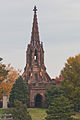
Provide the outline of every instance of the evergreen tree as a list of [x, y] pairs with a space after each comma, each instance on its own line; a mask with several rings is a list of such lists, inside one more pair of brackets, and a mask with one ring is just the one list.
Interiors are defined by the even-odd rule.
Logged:
[[7, 114], [11, 114], [12, 118], [15, 120], [32, 120], [31, 117], [28, 112], [27, 109], [26, 105], [23, 105], [20, 101], [16, 100], [14, 102], [14, 108], [12, 108], [8, 109]]
[[27, 86], [23, 80], [24, 79], [20, 76], [16, 81], [14, 84], [10, 94], [9, 103], [9, 107], [14, 107], [14, 101], [17, 100], [21, 101], [23, 104], [27, 104], [28, 106], [29, 102], [29, 94]]
[[65, 95], [64, 90], [64, 88], [60, 86], [51, 85], [53, 86], [48, 86], [46, 90], [45, 97], [45, 102], [47, 105], [48, 106], [52, 103], [54, 99], [62, 95]]
[[69, 98], [63, 97], [65, 96], [61, 96], [59, 97], [54, 99], [54, 100], [50, 106], [49, 107], [47, 111], [47, 115], [46, 120], [74, 120], [71, 116], [73, 115], [73, 111], [72, 106], [73, 108], [72, 103], [71, 105], [68, 99]]

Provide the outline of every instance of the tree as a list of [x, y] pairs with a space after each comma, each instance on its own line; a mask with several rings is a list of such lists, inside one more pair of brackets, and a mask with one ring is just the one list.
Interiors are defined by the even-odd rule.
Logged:
[[14, 120], [32, 120], [31, 117], [28, 112], [27, 109], [26, 105], [22, 104], [20, 101], [16, 100], [14, 102], [14, 108], [10, 108], [7, 112], [7, 114], [11, 114]]
[[8, 74], [8, 70], [6, 70], [6, 66], [4, 64], [3, 65], [1, 61], [4, 59], [0, 58], [0, 83], [4, 80], [5, 80]]
[[9, 82], [13, 85], [18, 77], [19, 77], [21, 70], [17, 69], [19, 70], [13, 69], [15, 68], [10, 65], [12, 64], [8, 64], [8, 67], [7, 65], [6, 70], [8, 70], [9, 71], [7, 76], [7, 80], [5, 80]]
[[27, 86], [23, 80], [24, 79], [20, 76], [16, 81], [14, 84], [10, 94], [9, 102], [9, 106], [12, 107], [14, 107], [14, 102], [16, 99], [20, 101], [24, 104], [28, 104], [27, 105], [29, 104], [29, 94]]
[[8, 71], [8, 75], [7, 73], [5, 78], [5, 75], [3, 75], [5, 79], [3, 79], [0, 83], [0, 99], [2, 99], [2, 96], [5, 95], [9, 95], [10, 92], [12, 87], [16, 80], [19, 76], [20, 72], [20, 70], [15, 70], [9, 63], [7, 67], [5, 65], [5, 71]]
[[6, 66], [1, 62], [2, 60], [2, 58], [0, 58], [0, 99], [2, 99], [3, 92], [1, 91], [3, 91], [2, 87], [3, 83], [3, 81], [5, 81], [7, 77], [9, 71], [7, 69], [6, 71]]
[[52, 103], [54, 99], [62, 95], [65, 95], [64, 90], [65, 89], [60, 86], [51, 85], [53, 86], [48, 86], [46, 90], [45, 97], [45, 102], [47, 105], [48, 106]]
[[70, 98], [70, 99], [72, 102], [73, 105], [74, 103], [74, 111], [79, 112], [80, 110], [80, 87], [76, 87], [78, 88], [75, 88], [75, 90], [72, 94]]
[[67, 58], [67, 64], [66, 62], [65, 66], [61, 72], [62, 76], [63, 76], [64, 80], [62, 83], [62, 86], [66, 87], [65, 88], [65, 92], [68, 97], [72, 102], [74, 105], [74, 110], [79, 111], [80, 109], [80, 96], [79, 98], [80, 94], [80, 54], [74, 57], [70, 57], [68, 60]]
[[74, 120], [71, 116], [73, 115], [73, 111], [72, 107], [73, 107], [69, 100], [67, 100], [69, 99], [63, 96], [61, 96], [59, 97], [54, 99], [54, 100], [50, 106], [49, 107], [47, 111], [47, 115], [46, 120]]

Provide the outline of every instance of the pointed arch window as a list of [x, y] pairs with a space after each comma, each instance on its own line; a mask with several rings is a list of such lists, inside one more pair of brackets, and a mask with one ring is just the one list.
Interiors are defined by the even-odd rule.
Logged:
[[37, 54], [37, 50], [35, 50], [34, 59], [36, 61], [37, 61], [38, 55]]

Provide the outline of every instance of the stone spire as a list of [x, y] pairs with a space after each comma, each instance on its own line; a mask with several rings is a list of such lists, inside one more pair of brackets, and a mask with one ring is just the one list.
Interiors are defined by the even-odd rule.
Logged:
[[35, 5], [33, 10], [34, 12], [33, 25], [32, 29], [31, 42], [32, 46], [38, 47], [40, 44], [39, 35], [38, 26], [37, 17], [37, 13], [36, 15], [37, 9]]
[[33, 10], [34, 12], [33, 25], [32, 30], [31, 41], [29, 45], [28, 43], [28, 47], [26, 53], [26, 65], [24, 70], [23, 77], [26, 83], [28, 88], [29, 88], [30, 103], [30, 107], [46, 107], [45, 102], [44, 103], [45, 99], [45, 92], [47, 87], [53, 84], [54, 84], [50, 77], [46, 71], [46, 68], [44, 62], [44, 51], [42, 43], [40, 43], [39, 36], [38, 26], [37, 19], [37, 10], [36, 5]]

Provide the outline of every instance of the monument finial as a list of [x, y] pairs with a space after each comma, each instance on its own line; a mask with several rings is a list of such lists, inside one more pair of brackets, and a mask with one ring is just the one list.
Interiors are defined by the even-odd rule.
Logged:
[[31, 40], [31, 44], [35, 46], [39, 46], [40, 44], [39, 33], [38, 28], [37, 15], [36, 13], [37, 9], [35, 5], [33, 10], [34, 12], [33, 24], [32, 31]]
[[36, 5], [35, 5], [33, 10], [34, 12], [35, 14], [37, 10], [37, 9]]

